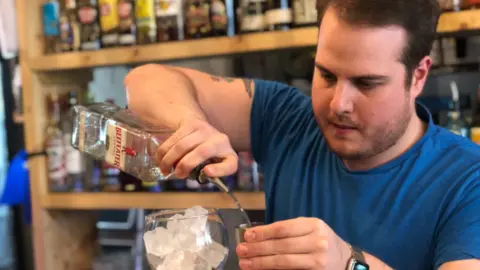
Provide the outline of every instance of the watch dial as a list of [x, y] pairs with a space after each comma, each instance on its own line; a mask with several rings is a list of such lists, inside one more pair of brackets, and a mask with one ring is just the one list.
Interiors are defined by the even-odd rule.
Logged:
[[367, 266], [362, 265], [357, 262], [357, 264], [355, 265], [353, 270], [369, 270], [369, 267]]

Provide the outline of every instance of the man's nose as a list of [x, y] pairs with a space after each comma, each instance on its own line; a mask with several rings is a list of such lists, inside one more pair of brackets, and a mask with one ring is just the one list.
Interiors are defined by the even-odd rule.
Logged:
[[338, 82], [335, 87], [334, 90], [333, 97], [330, 103], [330, 108], [334, 113], [339, 114], [351, 113], [353, 110], [353, 89], [346, 83], [342, 82]]

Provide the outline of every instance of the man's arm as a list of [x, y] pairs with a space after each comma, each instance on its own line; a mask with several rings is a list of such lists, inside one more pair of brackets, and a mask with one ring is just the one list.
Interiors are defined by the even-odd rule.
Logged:
[[191, 117], [200, 118], [206, 121], [215, 128], [228, 136], [234, 149], [238, 151], [248, 150], [250, 146], [250, 119], [251, 105], [254, 93], [254, 84], [252, 80], [246, 79], [224, 78], [215, 76], [191, 69], [153, 64], [148, 64], [134, 69], [125, 77], [125, 83], [129, 108], [142, 119], [151, 123], [176, 129], [184, 119]]
[[480, 260], [476, 259], [472, 259], [468, 260], [461, 260], [448, 262], [442, 265], [439, 269], [440, 270], [475, 270], [480, 269]]

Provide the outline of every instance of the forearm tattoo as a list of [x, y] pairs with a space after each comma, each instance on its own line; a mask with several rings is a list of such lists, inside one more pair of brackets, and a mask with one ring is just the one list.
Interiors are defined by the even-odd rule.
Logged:
[[[243, 78], [241, 79], [245, 86], [245, 90], [250, 98], [252, 98], [253, 94], [253, 88], [252, 86], [253, 82], [251, 79], [247, 79]], [[235, 81], [235, 78], [226, 77], [212, 76], [211, 75], [212, 80], [216, 82], [224, 82], [231, 83]]]

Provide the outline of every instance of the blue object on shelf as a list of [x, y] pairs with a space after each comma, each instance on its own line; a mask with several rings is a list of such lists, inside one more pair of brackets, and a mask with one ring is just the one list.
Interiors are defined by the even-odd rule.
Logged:
[[29, 176], [29, 172], [27, 164], [28, 159], [28, 155], [23, 149], [17, 153], [10, 163], [5, 181], [4, 190], [0, 192], [0, 204], [13, 205], [21, 205], [23, 206], [25, 222], [30, 225], [31, 221], [31, 208]]

